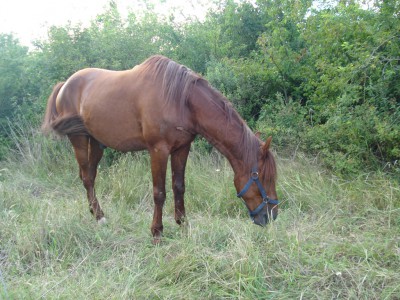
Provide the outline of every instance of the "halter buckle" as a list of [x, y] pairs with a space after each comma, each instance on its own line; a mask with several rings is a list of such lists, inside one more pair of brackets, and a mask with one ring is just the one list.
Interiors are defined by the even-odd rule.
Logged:
[[251, 173], [251, 177], [254, 181], [255, 180], [259, 178], [259, 173], [256, 171], [252, 171]]

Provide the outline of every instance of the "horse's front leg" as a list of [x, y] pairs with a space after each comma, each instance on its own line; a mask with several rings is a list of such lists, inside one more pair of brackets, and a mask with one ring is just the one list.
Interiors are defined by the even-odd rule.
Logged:
[[184, 204], [185, 182], [185, 172], [186, 164], [190, 148], [190, 143], [177, 150], [171, 154], [171, 159], [172, 181], [172, 188], [174, 193], [175, 211], [175, 220], [180, 226], [185, 220], [185, 208]]
[[165, 184], [166, 172], [167, 165], [169, 153], [168, 149], [165, 147], [155, 147], [150, 151], [151, 161], [151, 167], [153, 183], [154, 209], [153, 219], [151, 227], [151, 231], [153, 236], [153, 244], [158, 244], [161, 240], [163, 230], [162, 215], [163, 207], [165, 202], [166, 194]]

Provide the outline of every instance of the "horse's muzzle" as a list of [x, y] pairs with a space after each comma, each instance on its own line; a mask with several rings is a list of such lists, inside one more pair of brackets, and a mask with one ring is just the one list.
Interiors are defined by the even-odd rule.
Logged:
[[278, 214], [277, 210], [275, 209], [270, 209], [272, 210], [266, 209], [264, 210], [263, 210], [257, 215], [253, 217], [252, 218], [254, 224], [264, 227], [269, 223], [271, 219], [274, 220], [277, 218]]

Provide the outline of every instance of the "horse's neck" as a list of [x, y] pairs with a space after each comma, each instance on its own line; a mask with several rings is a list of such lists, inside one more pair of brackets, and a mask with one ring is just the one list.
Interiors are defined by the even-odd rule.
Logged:
[[243, 159], [238, 146], [241, 144], [239, 138], [234, 134], [229, 134], [233, 132], [231, 123], [227, 128], [213, 128], [208, 125], [215, 125], [207, 123], [198, 123], [198, 131], [200, 135], [201, 135], [221, 153], [228, 159], [232, 166], [234, 170], [239, 169], [241, 164], [243, 164]]
[[[225, 103], [217, 101], [215, 102], [206, 95], [202, 94], [202, 95], [193, 99], [190, 103], [196, 113], [195, 112], [196, 120], [196, 131], [201, 135], [228, 159], [235, 173], [244, 171], [248, 172], [252, 167], [246, 157], [245, 151], [246, 147], [250, 147], [252, 145], [243, 145], [243, 131], [248, 129], [243, 127], [246, 126], [234, 110], [231, 112], [232, 116], [228, 116], [228, 108], [225, 107]], [[254, 152], [254, 160], [258, 157]], [[250, 137], [256, 139], [255, 135], [254, 137]]]

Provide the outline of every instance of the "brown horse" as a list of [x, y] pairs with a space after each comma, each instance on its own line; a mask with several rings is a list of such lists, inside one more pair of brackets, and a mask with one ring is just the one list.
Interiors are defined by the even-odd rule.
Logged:
[[204, 79], [189, 69], [163, 56], [153, 56], [131, 70], [121, 71], [112, 71], [92, 68], [80, 70], [74, 74], [64, 83], [57, 84], [49, 98], [42, 128], [46, 131], [52, 130], [61, 135], [67, 135], [73, 146], [80, 170], [80, 176], [86, 189], [91, 212], [99, 222], [105, 221], [103, 212], [95, 195], [94, 184], [98, 164], [103, 154], [104, 145], [123, 152], [145, 150], [150, 152], [154, 202], [155, 206], [151, 230], [155, 243], [159, 242], [163, 230], [162, 211], [166, 196], [165, 181], [168, 159], [171, 155], [172, 183], [175, 205], [175, 219], [178, 224], [183, 223], [185, 216], [184, 197], [185, 187], [184, 180], [185, 168], [191, 144], [197, 134], [202, 135], [228, 159], [234, 171], [234, 184], [239, 196], [243, 199], [255, 224], [265, 226], [271, 216], [275, 219], [278, 212], [278, 202], [275, 188], [276, 176], [276, 167], [273, 154], [269, 151], [271, 136], [264, 143], [249, 128], [227, 100]]

